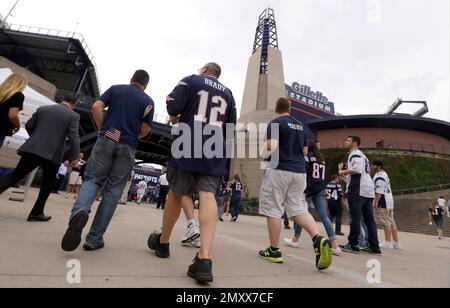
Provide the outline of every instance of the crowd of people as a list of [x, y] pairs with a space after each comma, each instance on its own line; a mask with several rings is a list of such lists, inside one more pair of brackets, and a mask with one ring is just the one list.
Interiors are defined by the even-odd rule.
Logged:
[[[286, 98], [280, 98], [276, 104], [277, 118], [269, 124], [261, 157], [268, 160], [277, 152], [279, 157], [278, 165], [265, 170], [259, 202], [259, 213], [267, 219], [269, 246], [257, 254], [261, 259], [276, 263], [284, 263], [280, 242], [283, 219], [287, 228], [290, 220], [295, 223], [295, 234], [292, 239], [283, 239], [286, 246], [299, 249], [302, 229], [309, 233], [316, 258], [315, 263], [318, 270], [324, 270], [332, 266], [333, 256], [342, 256], [342, 252], [380, 255], [383, 249], [401, 249], [394, 213], [394, 201], [389, 177], [381, 161], [370, 162], [360, 149], [362, 141], [358, 136], [350, 136], [345, 143], [350, 153], [347, 163], [338, 164], [339, 174], [331, 176], [329, 182], [326, 173], [327, 159], [321, 152], [318, 143], [307, 140], [304, 125], [291, 115], [291, 102]], [[43, 181], [38, 198], [27, 220], [35, 222], [47, 222], [52, 218], [44, 213], [45, 204], [51, 192], [57, 192], [68, 178], [66, 198], [73, 196], [75, 200], [61, 244], [62, 249], [68, 252], [76, 250], [82, 242], [82, 233], [89, 220], [93, 203], [101, 194], [101, 199], [83, 247], [87, 252], [105, 248], [104, 236], [119, 204], [130, 200], [130, 193], [134, 194], [138, 205], [146, 199], [150, 190], [146, 181], [142, 181], [133, 189], [135, 155], [139, 141], [151, 132], [155, 109], [154, 101], [145, 93], [151, 77], [141, 69], [133, 75], [130, 84], [112, 86], [93, 104], [92, 113], [99, 136], [87, 162], [81, 152], [78, 132], [80, 116], [74, 110], [77, 100], [73, 94], [66, 95], [62, 104], [40, 107], [25, 126], [30, 137], [18, 151], [22, 158], [13, 172], [0, 180], [0, 194], [38, 167], [43, 168]], [[183, 210], [187, 225], [181, 244], [197, 247], [199, 251], [188, 270], [188, 276], [199, 282], [214, 282], [211, 258], [216, 227], [227, 215], [234, 224], [238, 222], [244, 188], [239, 173], [230, 178], [230, 160], [226, 155], [210, 158], [203, 154], [195, 157], [186, 156], [172, 157], [168, 163], [167, 170], [159, 179], [158, 209], [164, 209], [161, 232], [150, 233], [147, 246], [160, 258], [169, 258], [172, 232]], [[185, 125], [194, 131], [197, 123], [218, 129], [223, 149], [235, 134], [226, 129], [226, 124], [237, 125], [236, 105], [231, 91], [219, 81], [221, 69], [217, 63], [208, 63], [195, 74], [182, 79], [167, 98], [167, 111], [174, 127]], [[22, 93], [27, 84], [26, 78], [19, 74], [13, 74], [0, 87], [0, 148], [7, 136], [11, 136], [20, 129], [18, 114], [23, 108], [24, 97]], [[450, 213], [442, 196], [429, 210], [429, 221], [437, 225], [439, 238], [443, 238], [442, 221], [443, 213]], [[342, 227], [344, 209], [348, 205], [350, 218], [350, 232], [347, 245], [339, 245], [337, 236], [343, 236]], [[327, 234], [322, 236], [315, 220], [309, 210], [309, 204], [313, 204]], [[385, 241], [379, 242], [377, 224], [384, 227]], [[185, 150], [195, 152], [196, 143], [183, 146]], [[195, 208], [199, 208], [198, 223], [195, 218]], [[63, 153], [67, 144], [71, 151]], [[156, 193], [151, 196], [156, 201]], [[208, 142], [202, 138], [203, 145]]]

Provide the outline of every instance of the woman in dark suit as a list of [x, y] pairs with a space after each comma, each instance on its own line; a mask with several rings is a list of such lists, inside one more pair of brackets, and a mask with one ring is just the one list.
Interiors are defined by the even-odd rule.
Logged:
[[20, 130], [19, 112], [23, 110], [23, 105], [25, 97], [23, 93], [28, 83], [27, 79], [22, 74], [11, 74], [0, 86], [0, 148], [1, 148], [7, 136], [11, 136]]

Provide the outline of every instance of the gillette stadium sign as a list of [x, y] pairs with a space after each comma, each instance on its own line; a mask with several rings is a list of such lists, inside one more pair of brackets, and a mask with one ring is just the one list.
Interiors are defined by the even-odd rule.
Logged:
[[332, 102], [325, 96], [319, 91], [312, 91], [311, 87], [294, 82], [291, 86], [286, 85], [287, 94], [289, 98], [293, 100], [310, 106], [321, 110], [325, 112], [335, 114], [334, 102]]

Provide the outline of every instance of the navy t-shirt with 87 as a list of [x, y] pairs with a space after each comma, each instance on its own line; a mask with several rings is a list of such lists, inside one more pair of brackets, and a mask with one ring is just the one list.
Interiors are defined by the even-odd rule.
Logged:
[[142, 123], [146, 123], [152, 126], [154, 117], [154, 102], [139, 86], [135, 84], [129, 85], [119, 85], [113, 86], [104, 93], [100, 99], [108, 108], [100, 135], [103, 135], [112, 128], [121, 132], [120, 143], [130, 146], [132, 149], [136, 149], [139, 142], [139, 134]]
[[[304, 127], [302, 123], [293, 117], [285, 115], [287, 116], [282, 116], [272, 121], [269, 125], [266, 140], [275, 139], [271, 128], [273, 124], [279, 124], [279, 136], [278, 140], [279, 154], [279, 162], [277, 170], [293, 172], [294, 173], [306, 173], [306, 163], [304, 155], [304, 149], [307, 145], [307, 140], [304, 131]], [[276, 126], [272, 127], [275, 129]]]

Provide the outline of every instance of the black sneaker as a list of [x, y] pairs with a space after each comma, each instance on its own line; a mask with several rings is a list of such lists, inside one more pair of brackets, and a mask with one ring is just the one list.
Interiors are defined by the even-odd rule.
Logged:
[[148, 246], [151, 250], [155, 251], [156, 256], [160, 257], [161, 258], [169, 258], [170, 256], [170, 245], [168, 244], [161, 244], [160, 242], [161, 234], [155, 232], [151, 234], [148, 240]]
[[336, 231], [335, 234], [338, 236], [345, 236], [345, 234], [344, 233], [339, 231], [340, 232]]
[[345, 245], [338, 246], [341, 248], [342, 252], [348, 253], [352, 253], [357, 254], [361, 252], [361, 249], [357, 246], [353, 246], [349, 244]]
[[199, 283], [212, 283], [214, 279], [213, 280], [212, 267], [212, 261], [208, 259], [198, 259], [198, 254], [194, 260], [193, 259], [193, 264], [189, 266], [188, 275], [189, 277], [195, 280]]
[[259, 257], [264, 260], [274, 263], [281, 264], [284, 262], [281, 251], [280, 250], [274, 251], [273, 251], [270, 247], [263, 251], [260, 251], [259, 253]]
[[316, 255], [316, 265], [317, 269], [321, 271], [327, 269], [331, 266], [332, 262], [332, 252], [331, 248], [332, 248], [331, 244], [329, 240], [321, 236], [318, 236], [314, 244], [314, 247]]
[[84, 211], [80, 211], [73, 217], [69, 224], [69, 226], [62, 240], [61, 246], [64, 251], [69, 252], [76, 250], [80, 244], [81, 240], [82, 232], [87, 223], [89, 219], [89, 214]]
[[366, 248], [362, 250], [361, 251], [365, 253], [373, 255], [377, 255], [381, 256], [382, 254], [381, 249], [378, 247], [369, 247], [367, 248]]

